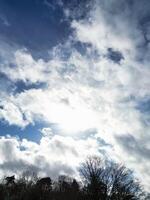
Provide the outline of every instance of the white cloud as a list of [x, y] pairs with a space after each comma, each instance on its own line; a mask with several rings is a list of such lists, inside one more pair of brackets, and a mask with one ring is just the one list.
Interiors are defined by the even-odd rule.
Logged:
[[[56, 135], [50, 138], [47, 136], [43, 136], [38, 144], [34, 142], [25, 139], [21, 140], [9, 136], [0, 138], [0, 155], [1, 159], [0, 164], [0, 174], [6, 175], [14, 173], [19, 174], [28, 169], [31, 168], [36, 171], [40, 175], [49, 175], [55, 179], [59, 174], [63, 173], [68, 174], [77, 175], [77, 168], [84, 158], [86, 158], [89, 154], [100, 155], [99, 148], [100, 148], [96, 139], [91, 139], [89, 138], [85, 140], [83, 139], [74, 139], [70, 137]], [[103, 146], [100, 147], [103, 148]]]
[[42, 128], [40, 131], [43, 135], [44, 136], [51, 138], [53, 135], [52, 129], [48, 127], [46, 128]]
[[23, 127], [27, 126], [31, 121], [29, 121], [29, 118], [27, 122], [24, 118], [23, 120], [23, 114], [19, 108], [14, 103], [9, 101], [7, 102], [8, 101], [3, 101], [1, 105], [2, 107], [2, 109], [0, 109], [0, 119], [7, 121], [10, 125], [15, 125]]
[[[115, 137], [130, 134], [137, 139], [143, 141], [145, 145], [148, 140], [142, 140], [143, 137], [148, 136], [149, 129], [146, 127], [142, 120], [143, 114], [135, 108], [136, 102], [131, 99], [130, 101], [131, 96], [137, 94], [136, 98], [139, 99], [148, 94], [148, 86], [143, 89], [143, 81], [149, 83], [144, 70], [140, 71], [142, 73], [131, 73], [132, 67], [125, 67], [124, 63], [118, 65], [104, 58], [94, 62], [89, 59], [78, 54], [74, 53], [68, 62], [76, 67], [78, 73], [65, 74], [63, 76], [57, 72], [56, 79], [52, 79], [52, 84], [50, 76], [48, 82], [49, 86], [44, 89], [32, 89], [7, 97], [6, 107], [10, 107], [9, 109], [5, 109], [5, 119], [11, 124], [16, 124], [20, 127], [37, 120], [43, 120], [50, 123], [57, 123], [60, 127], [62, 132], [67, 132], [67, 134], [72, 134], [92, 128], [96, 128], [98, 130], [97, 137], [101, 137], [114, 146], [114, 150], [109, 156], [126, 163], [130, 167], [134, 168], [138, 174], [143, 174], [143, 177], [147, 177], [147, 168], [143, 166], [142, 161], [139, 165], [137, 154], [130, 155], [126, 152], [122, 158], [123, 148], [122, 144], [116, 141]], [[59, 158], [64, 167], [65, 163], [69, 162], [73, 167], [73, 163], [69, 161], [70, 155], [76, 163], [76, 156], [78, 159], [78, 153], [69, 146], [64, 143], [62, 145], [61, 137], [54, 137], [50, 134], [51, 141], [55, 142], [55, 145], [44, 138], [41, 140], [39, 157], [35, 157], [35, 163], [42, 162], [44, 163], [43, 169], [50, 166], [47, 156], [53, 149], [59, 154]], [[13, 111], [14, 105], [20, 111], [18, 116], [12, 112], [9, 115], [9, 111]], [[52, 132], [50, 129], [43, 129], [43, 133], [47, 135]], [[79, 146], [77, 148], [80, 152], [84, 151], [79, 147], [84, 145], [78, 142]], [[86, 155], [96, 150], [87, 149]], [[70, 138], [68, 143], [73, 146], [75, 145]], [[145, 163], [150, 163], [149, 158], [144, 158]], [[56, 161], [51, 158], [52, 164], [60, 161]], [[95, 85], [91, 84], [93, 80], [97, 81]], [[143, 178], [143, 182], [147, 185], [146, 179]], [[62, 68], [60, 64], [60, 68], [54, 69], [57, 71]], [[135, 80], [140, 80], [139, 82], [135, 83]], [[27, 161], [34, 166], [34, 163]], [[20, 121], [15, 121], [17, 117]], [[137, 67], [133, 70], [137, 71]], [[63, 151], [63, 155], [59, 153]], [[34, 148], [31, 148], [32, 153]], [[60, 168], [56, 168], [61, 171]]]
[[[143, 120], [145, 115], [136, 108], [137, 101], [149, 96], [150, 80], [149, 82], [150, 72], [148, 68], [149, 62], [148, 54], [139, 62], [142, 54], [140, 45], [145, 41], [141, 29], [137, 28], [139, 15], [136, 13], [130, 18], [132, 10], [128, 9], [127, 5], [123, 3], [124, 11], [120, 10], [120, 2], [113, 0], [111, 4], [107, 4], [106, 1], [96, 2], [94, 9], [90, 13], [89, 18], [84, 20], [74, 20], [71, 25], [74, 30], [74, 41], [68, 41], [66, 45], [71, 52], [67, 59], [63, 59], [65, 46], [59, 45], [53, 52], [53, 58], [46, 62], [42, 59], [36, 60], [31, 56], [30, 52], [23, 50], [16, 51], [14, 55], [14, 68], [7, 63], [0, 70], [14, 82], [20, 80], [27, 84], [33, 84], [43, 82], [47, 84], [47, 88], [34, 89], [26, 90], [17, 94], [12, 93], [11, 95], [5, 94], [1, 101], [4, 106], [0, 111], [0, 118], [5, 120], [11, 124], [15, 124], [23, 127], [38, 120], [42, 120], [51, 123], [57, 123], [60, 127], [61, 131], [73, 134], [82, 132], [93, 128], [97, 129], [96, 138], [101, 137], [107, 142], [113, 145], [114, 152], [110, 152], [110, 156], [120, 160], [135, 169], [137, 173], [143, 176], [142, 180], [144, 184], [148, 185], [149, 181], [145, 178], [149, 173], [146, 167], [150, 164], [150, 160], [145, 154], [149, 148], [149, 128]], [[24, 155], [24, 161], [36, 166], [39, 161], [44, 170], [48, 166], [52, 167], [53, 163], [57, 163], [60, 161], [63, 167], [67, 162], [71, 167], [80, 160], [90, 153], [96, 153], [99, 149], [96, 139], [75, 140], [70, 137], [58, 136], [52, 136], [50, 128], [46, 128], [42, 130], [44, 136], [41, 140], [39, 145], [25, 140], [20, 144], [27, 150], [18, 153]], [[121, 52], [123, 59], [118, 64], [108, 57], [108, 47]], [[80, 41], [86, 48], [84, 55], [73, 48], [72, 42]], [[123, 139], [129, 135], [134, 138], [133, 143], [131, 144], [132, 154], [123, 146], [127, 145], [131, 138]], [[138, 141], [138, 145], [142, 144], [139, 150], [135, 144], [134, 141]], [[34, 153], [30, 160], [27, 155]], [[110, 12], [112, 8], [114, 2], [114, 13]], [[70, 163], [70, 155], [73, 159]], [[142, 157], [139, 163], [139, 156]], [[121, 140], [125, 141], [123, 144]], [[121, 138], [120, 140], [115, 138]]]
[[[44, 70], [47, 68], [43, 65], [46, 64], [42, 61], [44, 60], [39, 60], [36, 62], [29, 53], [24, 50], [17, 50], [14, 55], [14, 66], [9, 66], [8, 64], [7, 68], [5, 65], [1, 70], [1, 72], [2, 72], [8, 76], [11, 80], [16, 81], [22, 80], [23, 81], [26, 83], [30, 84], [31, 83], [35, 83], [40, 82], [44, 80], [46, 81], [44, 78], [44, 74], [43, 70]], [[48, 72], [51, 70], [47, 69], [47, 73]]]

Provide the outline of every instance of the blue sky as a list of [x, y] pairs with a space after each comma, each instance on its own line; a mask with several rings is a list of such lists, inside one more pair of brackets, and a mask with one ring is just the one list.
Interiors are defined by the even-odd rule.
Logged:
[[69, 1], [63, 0], [28, 0], [24, 1], [14, 0], [0, 0], [0, 137], [0, 175], [18, 174], [27, 169], [32, 169], [42, 176], [49, 175], [56, 177], [59, 173], [77, 175], [77, 169], [81, 162], [89, 155], [98, 155], [105, 159], [112, 160], [122, 163], [134, 170], [135, 174], [141, 181], [145, 188], [149, 190], [150, 159], [149, 155], [150, 135], [150, 71], [149, 66], [150, 60], [149, 56], [150, 50], [150, 2], [145, 0], [141, 1], [131, 0], [107, 0], [80, 1], [76, 0]]
[[61, 8], [55, 3], [52, 4], [52, 7], [48, 6], [44, 1], [34, 1], [36, 0], [28, 1], [18, 1], [1, 1], [1, 23], [2, 35], [7, 39], [12, 40], [10, 41], [26, 47], [30, 49], [39, 51], [46, 50], [51, 47], [55, 45], [59, 42], [61, 42], [66, 38], [68, 34], [68, 30], [67, 21], [60, 21], [63, 17], [63, 12]]

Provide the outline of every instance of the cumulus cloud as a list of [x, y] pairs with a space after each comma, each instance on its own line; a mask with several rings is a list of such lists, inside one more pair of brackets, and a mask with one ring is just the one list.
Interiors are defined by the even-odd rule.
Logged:
[[49, 138], [53, 136], [53, 133], [51, 128], [43, 128], [42, 127], [41, 132], [43, 135], [44, 136], [50, 137]]
[[[100, 147], [96, 139], [89, 138], [85, 140], [83, 139], [74, 139], [68, 135], [68, 137], [64, 136], [56, 135], [49, 137], [48, 133], [47, 135], [42, 137], [39, 144], [33, 142], [26, 139], [21, 140], [18, 138], [8, 136], [0, 138], [0, 154], [1, 158], [0, 165], [0, 170], [1, 174], [6, 175], [14, 173], [18, 175], [23, 172], [30, 169], [38, 173], [38, 175], [49, 176], [56, 178], [60, 174], [68, 174], [76, 176], [78, 175], [77, 168], [84, 158], [86, 158], [89, 154], [100, 155], [99, 150], [100, 148], [104, 149], [102, 144]], [[46, 128], [44, 132], [46, 132]], [[47, 132], [49, 133], [49, 129]]]
[[[18, 81], [23, 81], [26, 85], [30, 85], [42, 82], [46, 83], [46, 88], [30, 89], [17, 93], [11, 92], [10, 96], [6, 91], [1, 98], [0, 118], [7, 121], [10, 124], [14, 124], [22, 127], [40, 120], [56, 124], [60, 127], [60, 132], [70, 134], [70, 136], [63, 136], [53, 135], [51, 128], [45, 128], [41, 130], [43, 137], [39, 144], [25, 140], [22, 141], [14, 140], [16, 155], [24, 154], [24, 161], [20, 160], [18, 155], [18, 161], [28, 163], [34, 166], [41, 166], [40, 171], [48, 169], [55, 175], [53, 165], [58, 166], [56, 171], [72, 172], [78, 161], [90, 153], [96, 153], [100, 152], [98, 139], [101, 138], [107, 143], [112, 145], [114, 151], [105, 150], [114, 158], [126, 163], [128, 166], [133, 168], [142, 180], [144, 184], [148, 187], [149, 181], [145, 178], [149, 172], [146, 167], [150, 165], [150, 160], [147, 156], [149, 152], [148, 146], [150, 137], [149, 132], [148, 116], [136, 105], [150, 96], [149, 90], [150, 86], [150, 72], [148, 68], [149, 58], [149, 28], [145, 29], [145, 22], [141, 21], [148, 15], [148, 7], [142, 6], [141, 3], [133, 1], [132, 6], [126, 1], [119, 1], [113, 0], [109, 3], [104, 0], [95, 2], [88, 15], [83, 19], [78, 19], [74, 18], [71, 22], [71, 27], [73, 31], [73, 36], [69, 38], [67, 42], [54, 48], [48, 61], [33, 58], [30, 52], [22, 49], [15, 51], [14, 55], [10, 62], [4, 63], [0, 69], [1, 73], [5, 74], [14, 84]], [[71, 134], [75, 135], [84, 133], [85, 139], [74, 140], [71, 136]], [[97, 130], [93, 138], [89, 139], [88, 134], [91, 129]], [[74, 44], [83, 44], [77, 49]], [[21, 152], [20, 147], [26, 149]], [[27, 155], [32, 155], [30, 160]], [[70, 155], [72, 158], [72, 163], [70, 160]], [[9, 162], [4, 160], [3, 163]], [[69, 54], [67, 49], [70, 49]]]

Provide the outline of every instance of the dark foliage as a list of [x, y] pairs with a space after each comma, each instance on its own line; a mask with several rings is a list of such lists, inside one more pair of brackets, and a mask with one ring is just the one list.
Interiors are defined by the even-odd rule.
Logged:
[[57, 181], [52, 181], [50, 177], [38, 178], [33, 174], [29, 177], [29, 172], [22, 175], [22, 177], [16, 180], [14, 176], [6, 177], [0, 185], [0, 200], [138, 200], [147, 199], [145, 194], [144, 194], [140, 185], [138, 181], [134, 179], [132, 172], [123, 166], [118, 165], [113, 163], [104, 165], [100, 159], [96, 157], [90, 157], [81, 165], [80, 170], [81, 177], [84, 182], [80, 183], [75, 179], [65, 175], [59, 176]]

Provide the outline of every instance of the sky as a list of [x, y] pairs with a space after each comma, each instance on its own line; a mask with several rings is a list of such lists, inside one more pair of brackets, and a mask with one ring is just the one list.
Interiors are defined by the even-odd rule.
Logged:
[[28, 170], [37, 172], [41, 176], [50, 176], [54, 178], [61, 174], [68, 174], [76, 177], [80, 164], [90, 155], [96, 155], [104, 159], [121, 163], [133, 170], [136, 176], [144, 186], [146, 190], [150, 190], [150, 66], [150, 1], [146, 0], [139, 1], [135, 0], [70, 0], [0, 0], [0, 159], [0, 176], [18, 174]]

